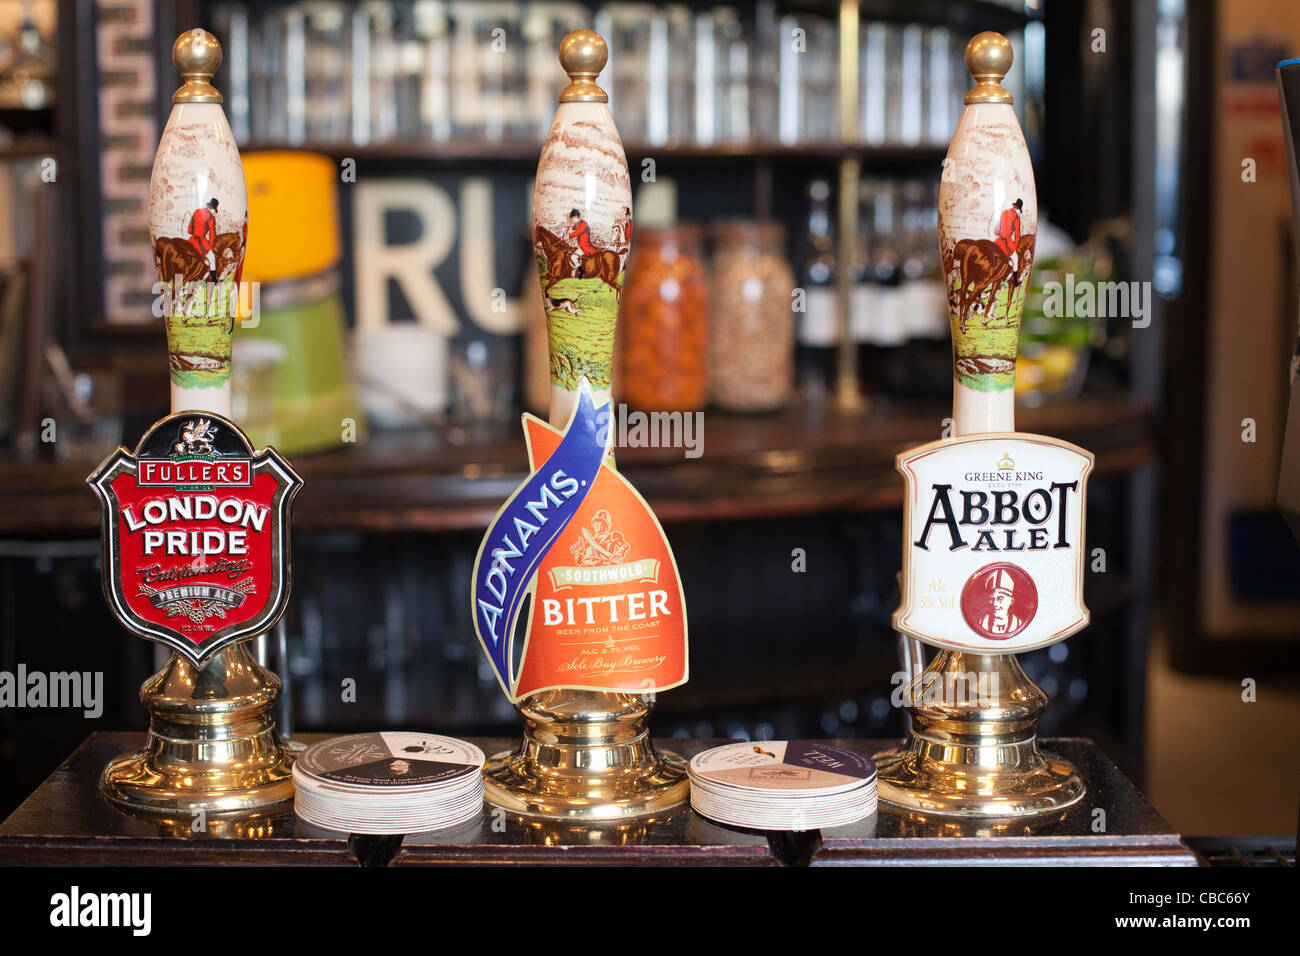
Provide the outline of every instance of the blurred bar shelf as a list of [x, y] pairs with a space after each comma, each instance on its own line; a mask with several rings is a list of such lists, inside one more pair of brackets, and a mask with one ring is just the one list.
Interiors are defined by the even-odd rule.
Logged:
[[[619, 447], [620, 467], [665, 522], [730, 521], [834, 513], [859, 513], [900, 508], [903, 486], [892, 462], [899, 451], [939, 437], [948, 410], [943, 402], [879, 402], [872, 413], [860, 417], [790, 411], [768, 416], [741, 416], [712, 411], [704, 413], [700, 457], [686, 459], [683, 448]], [[307, 483], [293, 506], [296, 532], [434, 533], [479, 531], [489, 523], [504, 498], [524, 479], [525, 453], [514, 423], [463, 444], [451, 444], [431, 430], [377, 433], [362, 445], [295, 457], [294, 465]], [[84, 479], [96, 463], [0, 459], [0, 536], [95, 536], [100, 515]], [[1022, 430], [1057, 435], [1096, 452], [1096, 478], [1128, 473], [1152, 460], [1155, 448], [1151, 407], [1114, 391], [1017, 411]]]
[[49, 138], [41, 138], [33, 139], [21, 137], [8, 144], [0, 144], [0, 159], [15, 159], [40, 158], [59, 155], [60, 149], [57, 141]]
[[[1042, 11], [1025, 12], [991, 0], [858, 0], [859, 15], [862, 20], [900, 21], [945, 26], [956, 29], [967, 29], [973, 32], [992, 30], [1003, 32], [1022, 29], [1031, 20], [1040, 18]], [[1036, 2], [1034, 6], [1039, 7], [1042, 3]]]
[[[859, 15], [863, 21], [878, 20], [890, 22], [904, 22], [967, 28], [977, 32], [981, 30], [1012, 30], [1023, 28], [1026, 23], [1041, 17], [1041, 11], [1036, 9], [1028, 12], [994, 0], [858, 0]], [[780, 6], [783, 11], [816, 13], [826, 16], [834, 16], [842, 5], [842, 0], [781, 0]], [[1032, 4], [1040, 8], [1041, 0]]]

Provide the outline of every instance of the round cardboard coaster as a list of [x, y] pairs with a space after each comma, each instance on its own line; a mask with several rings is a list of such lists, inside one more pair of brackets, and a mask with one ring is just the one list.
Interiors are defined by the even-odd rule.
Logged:
[[730, 744], [704, 751], [691, 760], [689, 770], [692, 780], [713, 787], [728, 787], [763, 793], [779, 791], [791, 794], [827, 794], [856, 789], [875, 777], [876, 767], [868, 757], [846, 749], [811, 740], [744, 742]]
[[353, 734], [317, 743], [299, 755], [293, 770], [295, 812], [303, 821], [328, 829], [351, 833], [376, 834], [419, 833], [464, 823], [481, 813], [483, 794], [482, 768], [486, 757], [479, 748], [464, 741], [439, 735], [402, 732]]
[[348, 788], [443, 788], [480, 773], [486, 757], [479, 748], [465, 741], [439, 735], [407, 732], [378, 732], [349, 735], [321, 742], [310, 747], [300, 755], [295, 763], [295, 772], [321, 782], [329, 782]]
[[797, 740], [744, 742], [725, 745], [699, 754], [690, 762], [691, 806], [699, 815], [719, 823], [760, 830], [788, 830], [801, 831], [845, 825], [869, 817], [877, 808], [876, 768], [869, 758], [849, 750], [818, 742]]

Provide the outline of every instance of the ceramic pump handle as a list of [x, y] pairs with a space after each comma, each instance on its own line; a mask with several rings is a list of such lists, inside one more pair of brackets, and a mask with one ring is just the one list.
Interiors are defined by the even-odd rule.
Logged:
[[152, 168], [149, 210], [150, 236], [164, 307], [170, 366], [172, 411], [202, 410], [231, 415], [231, 348], [248, 229], [246, 188], [239, 152], [222, 107], [222, 96], [209, 82], [221, 62], [221, 46], [213, 35], [195, 28], [180, 35], [173, 46], [173, 60], [184, 81], [173, 97], [174, 105], [163, 132]]
[[1012, 47], [1003, 35], [987, 31], [974, 37], [965, 48], [965, 62], [977, 84], [965, 95], [965, 107], [945, 160], [939, 203], [938, 228], [941, 256], [949, 292], [950, 320], [954, 346], [954, 421], [956, 434], [1014, 430], [1014, 378], [1020, 322], [1033, 258], [1038, 215], [1032, 164], [1010, 95], [1000, 84], [1012, 64]]
[[559, 95], [559, 105], [541, 152], [533, 198], [532, 234], [547, 321], [551, 389], [550, 422], [564, 428], [574, 406], [581, 376], [591, 383], [597, 407], [610, 399], [615, 332], [632, 228], [630, 178], [625, 153], [604, 92], [595, 82], [608, 57], [604, 40], [592, 30], [580, 29], [569, 33], [560, 44], [559, 59], [571, 82]]

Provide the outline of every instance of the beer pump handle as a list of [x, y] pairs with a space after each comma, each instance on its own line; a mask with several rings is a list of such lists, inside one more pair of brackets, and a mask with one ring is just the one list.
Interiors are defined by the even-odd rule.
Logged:
[[[172, 412], [145, 432], [133, 452], [118, 447], [88, 479], [103, 507], [103, 579], [110, 609], [126, 630], [174, 651], [139, 691], [151, 727], [143, 748], [117, 756], [104, 768], [98, 784], [103, 795], [117, 806], [177, 820], [263, 809], [293, 799], [293, 755], [276, 733], [275, 714], [282, 682], [252, 658], [248, 644], [279, 624], [292, 591], [290, 506], [303, 482], [272, 448], [257, 451], [231, 418], [231, 344], [248, 227], [245, 183], [239, 152], [211, 79], [221, 62], [220, 43], [202, 28], [184, 31], [173, 45], [173, 60], [183, 80], [158, 145], [150, 180], [149, 231], [158, 282], [151, 289], [156, 314], [163, 316], [168, 342]], [[257, 515], [256, 523], [234, 518]]]
[[[645, 724], [655, 690], [676, 686], [687, 678], [686, 611], [670, 548], [648, 507], [612, 469], [608, 440], [614, 429], [601, 426], [601, 414], [610, 404], [615, 331], [632, 229], [630, 172], [605, 92], [595, 83], [609, 55], [603, 38], [589, 29], [571, 31], [561, 42], [558, 59], [569, 77], [541, 151], [532, 202], [532, 237], [547, 324], [551, 392], [549, 424], [568, 431], [566, 451], [534, 462], [530, 483], [546, 470], [584, 459], [596, 474], [588, 481], [569, 480], [587, 491], [573, 494], [566, 540], [553, 538], [528, 585], [533, 613], [529, 641], [515, 673], [508, 638], [502, 655], [499, 638], [483, 639], [495, 596], [488, 579], [498, 562], [483, 563], [484, 554], [496, 555], [493, 523], [475, 562], [473, 603], [481, 644], [525, 721], [523, 745], [489, 759], [483, 771], [486, 800], [508, 812], [558, 820], [567, 833], [597, 834], [584, 825], [620, 829], [624, 820], [648, 819], [684, 802], [690, 794], [687, 767], [682, 758], [656, 750]], [[638, 648], [663, 647], [653, 671], [620, 671], [611, 679], [577, 673], [572, 653], [576, 644], [614, 648], [620, 637], [603, 622], [569, 623], [559, 632], [548, 616], [535, 614], [556, 582], [552, 559], [571, 565], [577, 540], [597, 544], [601, 561], [628, 564], [626, 548], [616, 554], [594, 540], [613, 526], [640, 528], [637, 547], [658, 550], [661, 588], [674, 588], [679, 611], [663, 617], [658, 632], [638, 631], [634, 639]], [[586, 380], [595, 408], [578, 402]], [[522, 499], [513, 496], [497, 521]], [[627, 586], [612, 579], [606, 589]]]
[[588, 378], [597, 407], [610, 400], [615, 334], [625, 267], [630, 249], [632, 227], [630, 178], [625, 153], [603, 90], [594, 82], [608, 59], [605, 42], [595, 31], [581, 29], [570, 32], [561, 43], [558, 57], [570, 81], [559, 95], [559, 104], [541, 152], [533, 194], [532, 235], [547, 322], [551, 390], [550, 423], [563, 429], [574, 407], [581, 377]]
[[[926, 817], [980, 820], [1059, 813], [1084, 797], [1086, 786], [1073, 764], [1037, 750], [1036, 728], [1048, 698], [1022, 669], [1015, 655], [1060, 641], [1086, 627], [1090, 615], [1083, 601], [1083, 517], [1091, 453], [1048, 436], [1014, 434], [1014, 381], [1019, 329], [1038, 225], [1033, 169], [1010, 95], [1000, 82], [1012, 65], [1012, 48], [1004, 36], [986, 31], [966, 45], [965, 62], [975, 80], [945, 160], [940, 192], [938, 234], [949, 298], [954, 360], [954, 435], [901, 453], [895, 461], [906, 481], [901, 599], [892, 621], [900, 636], [910, 730], [903, 745], [875, 755], [880, 802]], [[949, 547], [934, 546], [931, 519], [952, 512], [950, 491], [1021, 503], [1000, 541], [993, 541], [992, 525], [1002, 519], [989, 512], [976, 539], [950, 534]], [[1050, 498], [1048, 488], [1057, 490], [1062, 531], [1056, 542], [1022, 540], [1043, 512], [1027, 502]], [[940, 649], [918, 675], [925, 657], [920, 641]], [[980, 687], [971, 695], [966, 677], [977, 673]], [[1018, 471], [1015, 458], [1034, 464]]]
[[[971, 39], [965, 50], [965, 63], [975, 82], [964, 98], [964, 109], [944, 162], [938, 210], [938, 237], [949, 300], [954, 352], [953, 435], [1014, 431], [1014, 379], [1020, 321], [1032, 260], [1037, 221], [1036, 192], [1028, 150], [1012, 106], [1013, 96], [1000, 84], [1014, 62], [1011, 44], [1000, 33], [982, 32]], [[925, 668], [925, 648], [915, 637], [899, 633], [899, 651], [909, 677]]]
[[197, 28], [181, 33], [173, 47], [173, 61], [184, 82], [173, 95], [173, 107], [159, 142], [150, 181], [149, 228], [168, 343], [172, 411], [199, 410], [231, 416], [231, 348], [248, 227], [246, 187], [239, 152], [222, 107], [222, 96], [209, 82], [221, 63], [221, 45], [211, 33]]
[[950, 320], [954, 345], [954, 434], [959, 435], [983, 432], [1014, 431], [1014, 382], [1019, 328], [1033, 256], [1038, 216], [1033, 170], [1024, 137], [1012, 105], [1012, 96], [1000, 83], [1013, 64], [1012, 46], [1002, 34], [984, 31], [973, 38], [965, 49], [965, 62], [976, 83], [965, 96], [965, 107], [944, 162], [938, 212], [938, 232], [942, 264], [948, 289]]

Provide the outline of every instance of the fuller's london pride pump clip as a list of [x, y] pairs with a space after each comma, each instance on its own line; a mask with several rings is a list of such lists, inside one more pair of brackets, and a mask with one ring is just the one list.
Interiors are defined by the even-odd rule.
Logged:
[[[539, 691], [559, 688], [644, 693], [657, 692], [684, 684], [688, 677], [687, 628], [684, 600], [675, 560], [663, 531], [647, 503], [608, 460], [612, 424], [609, 403], [595, 407], [590, 384], [582, 378], [575, 412], [563, 433], [530, 414], [522, 416], [532, 472], [506, 502], [489, 527], [478, 552], [473, 573], [472, 598], [475, 631], [505, 693], [513, 703]], [[526, 597], [532, 602], [517, 656], [517, 623]]]
[[144, 435], [134, 453], [118, 447], [87, 480], [101, 501], [105, 547], [104, 592], [119, 622], [137, 635], [169, 645], [200, 667], [220, 649], [272, 627], [283, 613], [290, 591], [288, 508], [303, 482], [271, 447], [257, 453], [235, 423], [210, 412], [184, 411], [160, 420]]

